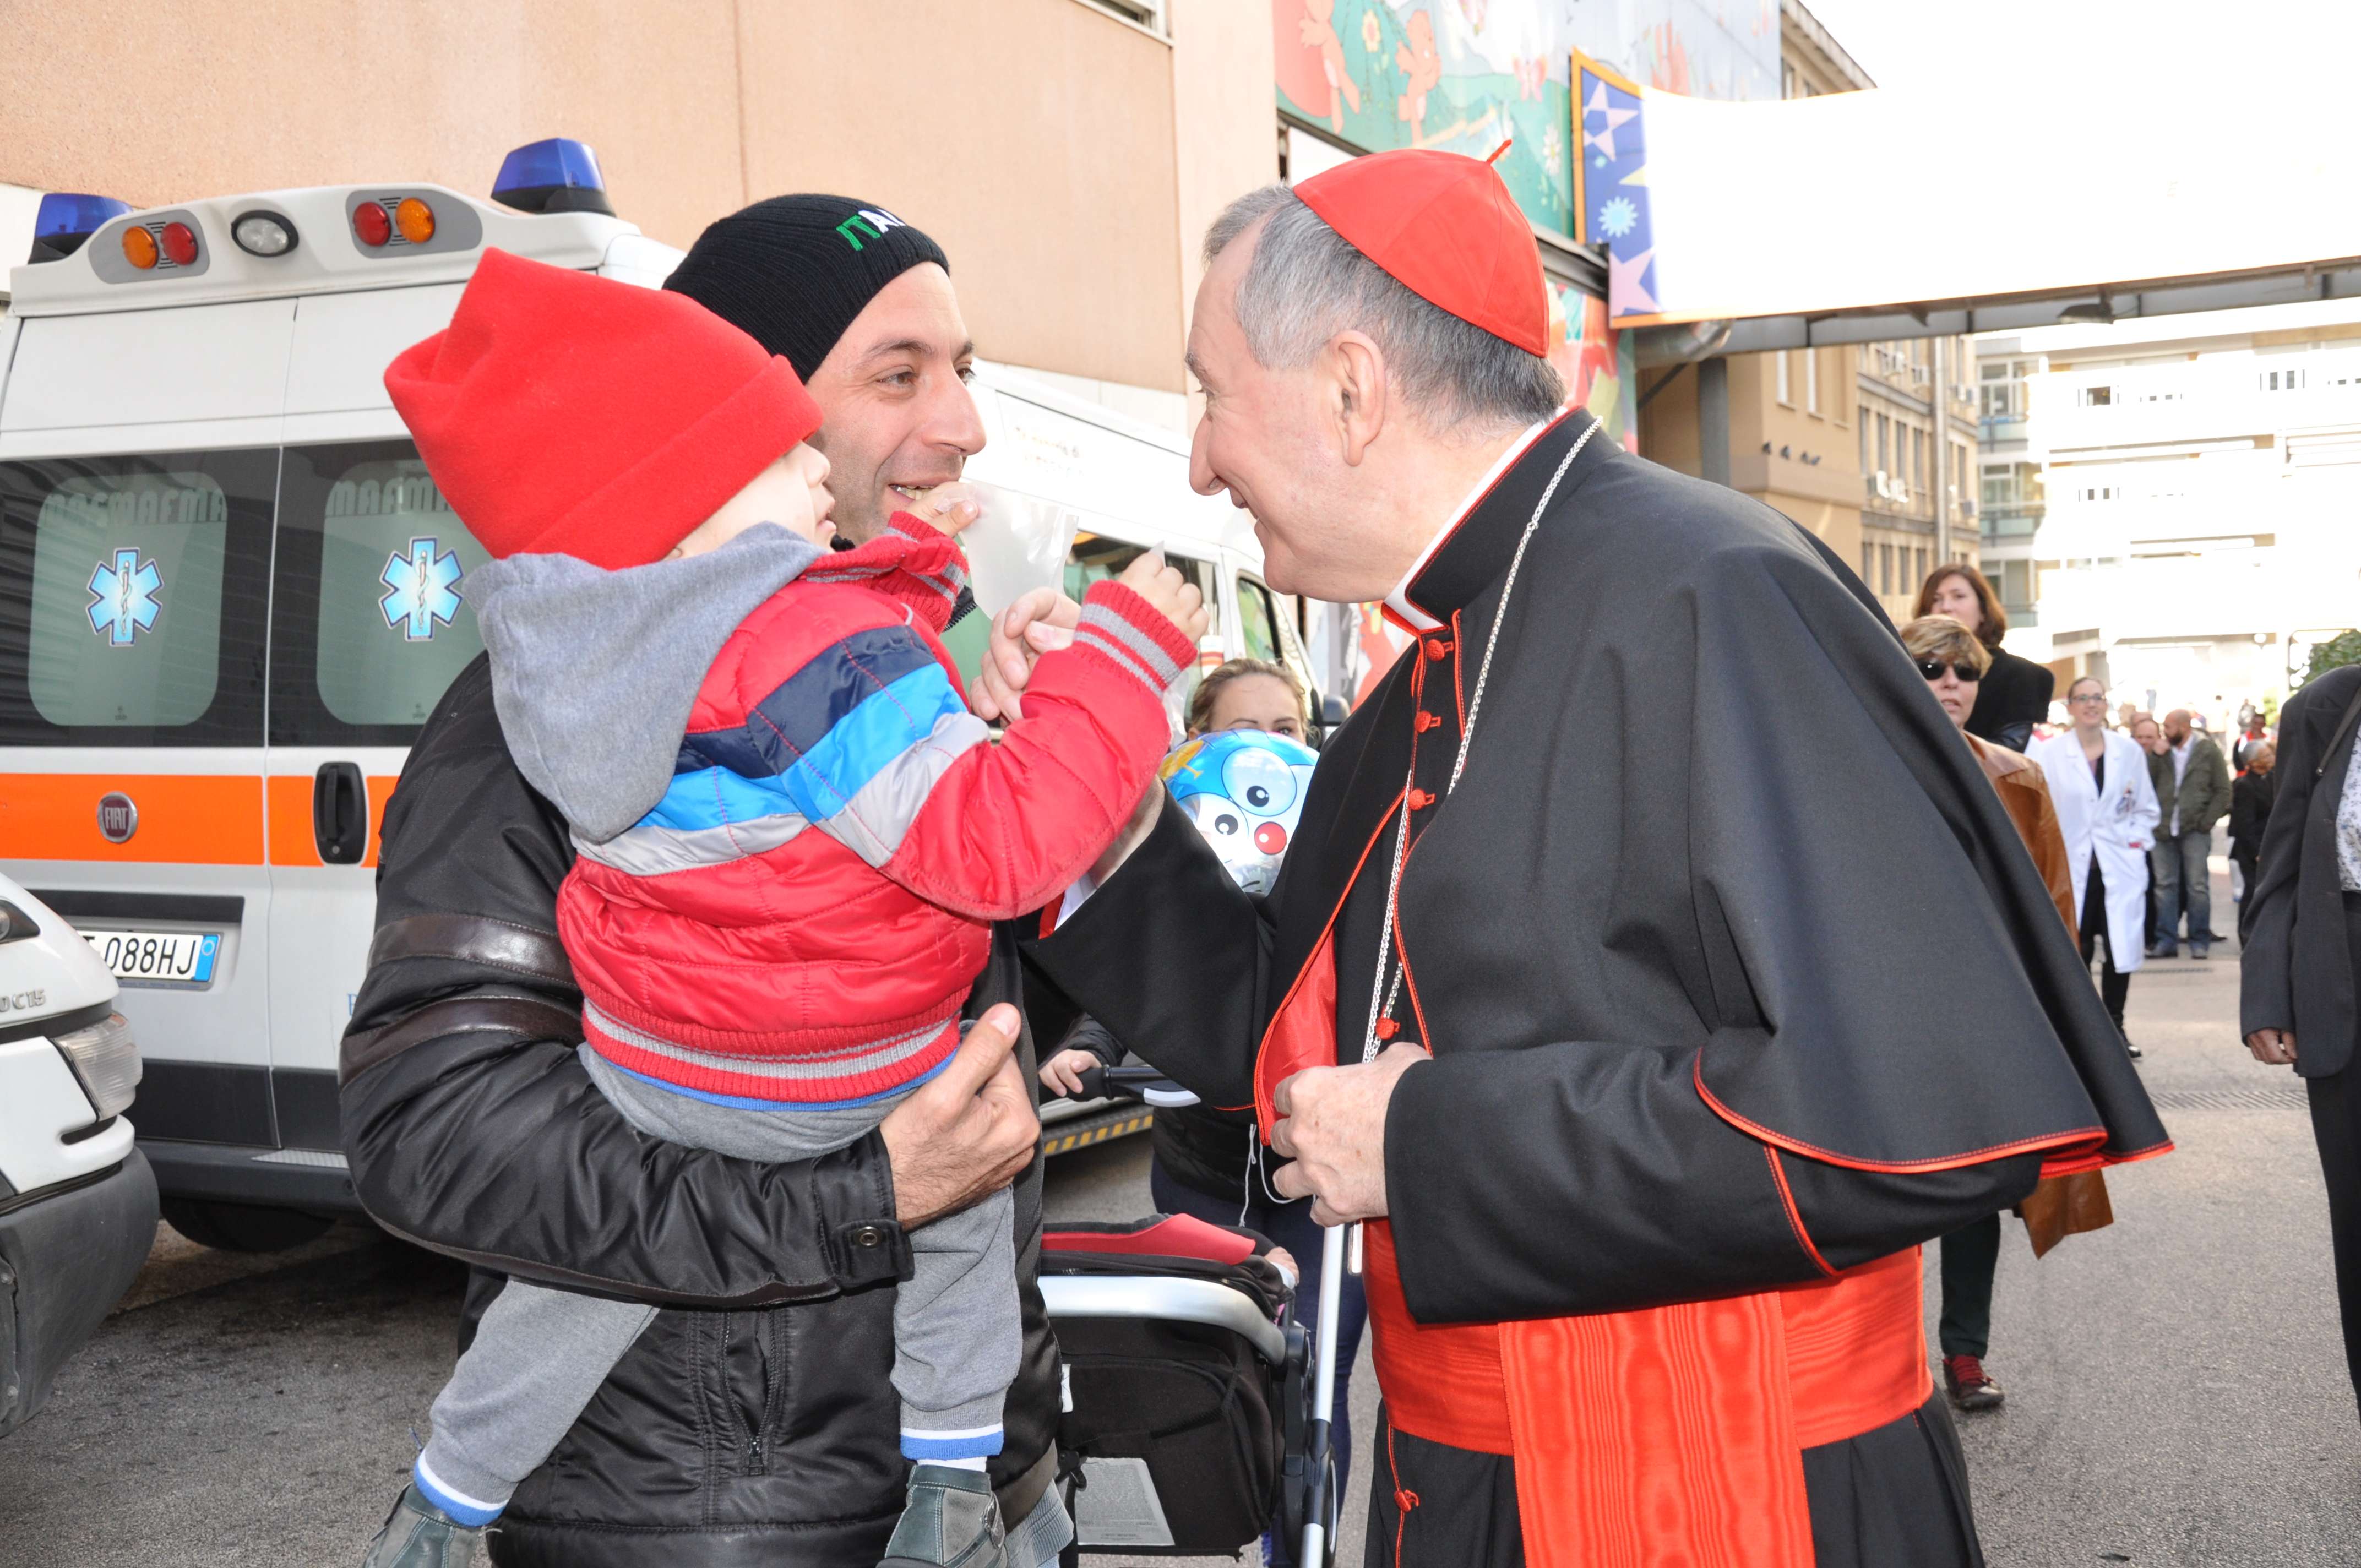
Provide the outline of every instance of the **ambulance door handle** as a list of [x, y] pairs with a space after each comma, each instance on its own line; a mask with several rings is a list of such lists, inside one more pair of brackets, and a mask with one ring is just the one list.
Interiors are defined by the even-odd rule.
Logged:
[[348, 762], [324, 762], [315, 773], [313, 809], [316, 850], [323, 861], [331, 864], [358, 864], [365, 856], [368, 827], [368, 811], [366, 784], [358, 764]]

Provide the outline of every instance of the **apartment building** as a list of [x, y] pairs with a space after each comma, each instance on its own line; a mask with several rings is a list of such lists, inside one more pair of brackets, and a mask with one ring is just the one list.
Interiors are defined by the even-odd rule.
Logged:
[[2117, 699], [2157, 709], [2189, 706], [2224, 726], [2242, 704], [2283, 692], [2302, 671], [2312, 646], [2361, 620], [2361, 537], [2350, 521], [2361, 508], [2361, 302], [2333, 301], [2191, 316], [2068, 325], [1982, 340], [1978, 345], [1986, 444], [1980, 456], [1988, 549], [2000, 557], [2005, 591], [2025, 594], [2033, 613], [2017, 620], [2008, 646], [2070, 678], [2091, 673], [2109, 681]]
[[[1825, 351], [1850, 356], [1858, 410], [1855, 427], [1863, 498], [1858, 558], [1861, 576], [1898, 619], [1907, 614], [1928, 571], [1946, 559], [1977, 562], [1979, 539], [1971, 522], [1977, 510], [1978, 437], [1971, 351], [1965, 338], [1907, 340]], [[1941, 537], [1946, 521], [1950, 524], [1948, 556]]]

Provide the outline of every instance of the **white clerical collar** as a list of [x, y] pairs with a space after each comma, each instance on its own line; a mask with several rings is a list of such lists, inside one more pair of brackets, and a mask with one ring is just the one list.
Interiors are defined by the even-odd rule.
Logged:
[[1434, 533], [1384, 602], [1402, 622], [1420, 633], [1437, 630], [1444, 624], [1411, 603], [1407, 592], [1443, 543], [1493, 488], [1503, 474], [1528, 451], [1531, 445], [1565, 416], [1563, 410], [1527, 427], [1472, 488], [1449, 519]]

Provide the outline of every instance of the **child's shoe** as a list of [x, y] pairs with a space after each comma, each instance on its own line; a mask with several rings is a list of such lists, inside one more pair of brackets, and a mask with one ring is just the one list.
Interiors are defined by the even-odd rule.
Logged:
[[361, 1568], [471, 1568], [486, 1560], [483, 1549], [486, 1529], [464, 1525], [426, 1499], [414, 1483], [404, 1486], [384, 1526], [373, 1541]]
[[998, 1501], [984, 1473], [922, 1463], [913, 1466], [906, 1508], [892, 1536], [881, 1568], [1007, 1568], [1004, 1528]]

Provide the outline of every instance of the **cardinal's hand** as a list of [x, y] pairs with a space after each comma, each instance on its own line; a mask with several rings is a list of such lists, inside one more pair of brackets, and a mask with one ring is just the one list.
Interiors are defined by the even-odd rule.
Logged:
[[1345, 1067], [1305, 1069], [1279, 1083], [1273, 1099], [1280, 1118], [1273, 1129], [1271, 1147], [1292, 1161], [1273, 1173], [1272, 1185], [1283, 1197], [1312, 1196], [1312, 1216], [1319, 1224], [1331, 1225], [1386, 1216], [1389, 1212], [1384, 1147], [1386, 1120], [1391, 1096], [1403, 1073], [1431, 1058], [1422, 1047], [1397, 1043], [1371, 1062]]

